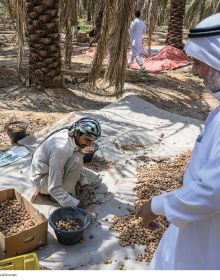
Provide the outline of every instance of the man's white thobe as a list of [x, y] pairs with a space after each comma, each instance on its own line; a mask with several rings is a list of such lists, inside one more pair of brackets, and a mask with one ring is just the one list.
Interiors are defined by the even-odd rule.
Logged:
[[150, 265], [150, 269], [216, 269], [220, 269], [220, 107], [210, 113], [205, 125], [204, 132], [197, 139], [191, 158], [184, 176], [183, 184], [182, 188], [163, 195], [155, 196], [152, 200], [152, 211], [156, 214], [165, 216], [171, 224], [164, 234], [160, 242]]
[[131, 48], [131, 53], [128, 62], [129, 65], [133, 63], [134, 59], [135, 58], [137, 62], [141, 67], [143, 64], [141, 57], [141, 53], [143, 52], [142, 45], [142, 38], [145, 33], [146, 35], [146, 26], [144, 22], [138, 18], [134, 19], [136, 20], [133, 20], [130, 26], [130, 31], [129, 29], [130, 34]]
[[62, 206], [70, 206], [75, 207], [79, 204], [79, 200], [76, 197], [76, 183], [79, 182], [81, 186], [88, 184], [87, 176], [83, 167], [83, 155], [78, 151], [78, 147], [73, 138], [68, 135], [68, 130], [66, 129], [52, 135], [39, 146], [34, 154], [32, 161], [30, 172], [30, 180], [35, 188], [35, 190], [32, 196], [32, 201], [38, 193], [49, 194]]

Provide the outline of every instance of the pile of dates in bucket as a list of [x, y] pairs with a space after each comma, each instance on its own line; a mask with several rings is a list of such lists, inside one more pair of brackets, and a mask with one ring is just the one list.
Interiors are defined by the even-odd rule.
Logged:
[[62, 219], [55, 223], [55, 224], [58, 229], [66, 231], [75, 231], [80, 229], [81, 228], [79, 224], [76, 221], [72, 219]]

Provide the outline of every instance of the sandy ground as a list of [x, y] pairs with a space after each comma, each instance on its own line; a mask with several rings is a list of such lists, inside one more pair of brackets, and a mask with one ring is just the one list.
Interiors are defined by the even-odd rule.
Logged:
[[[64, 117], [68, 113], [72, 111], [93, 110], [98, 110], [108, 105], [117, 100], [115, 96], [112, 88], [105, 90], [92, 89], [86, 80], [82, 80], [80, 75], [76, 72], [80, 72], [84, 78], [91, 67], [92, 58], [82, 55], [82, 51], [88, 48], [88, 43], [74, 43], [71, 69], [64, 70], [65, 88], [50, 89], [39, 91], [26, 87], [24, 82], [18, 80], [16, 66], [17, 53], [14, 41], [14, 33], [10, 30], [4, 30], [0, 24], [0, 131], [0, 151], [5, 150], [11, 147], [10, 139], [6, 133], [4, 127], [8, 121], [24, 119], [29, 121], [28, 134], [38, 131], [53, 122]], [[205, 89], [201, 80], [191, 74], [191, 65], [176, 70], [157, 74], [143, 73], [139, 71], [128, 70], [128, 76], [123, 97], [127, 95], [134, 94], [141, 96], [146, 100], [162, 109], [182, 115], [204, 120], [210, 111], [220, 104]], [[164, 37], [164, 31], [159, 30], [154, 37], [154, 44], [163, 43]], [[27, 72], [28, 58], [28, 50], [25, 50], [25, 58], [22, 67], [23, 78]]]

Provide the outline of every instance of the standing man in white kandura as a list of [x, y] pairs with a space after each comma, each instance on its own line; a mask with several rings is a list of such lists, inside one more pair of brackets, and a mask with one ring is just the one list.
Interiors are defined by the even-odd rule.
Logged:
[[[220, 269], [220, 160], [220, 106], [210, 113], [206, 121], [204, 130], [197, 140], [188, 166], [184, 175], [182, 188], [162, 195], [155, 196], [149, 201], [145, 202], [141, 208], [137, 211], [137, 216], [142, 217], [144, 225], [148, 227], [149, 223], [160, 215], [164, 216], [171, 224], [164, 234], [160, 242], [150, 265], [150, 269], [162, 269], [215, 270]], [[194, 58], [193, 69], [193, 74], [197, 75], [203, 79], [205, 84], [213, 93], [216, 98], [220, 101], [220, 12], [207, 18], [200, 22], [195, 28], [190, 30], [189, 39], [185, 47], [185, 51], [189, 57]]]
[[141, 56], [141, 54], [143, 51], [142, 42], [142, 38], [144, 34], [146, 34], [147, 29], [145, 24], [140, 18], [141, 13], [137, 10], [135, 13], [135, 17], [136, 17], [131, 23], [129, 33], [130, 33], [131, 51], [130, 56], [128, 62], [128, 66], [129, 66], [133, 63], [134, 59], [135, 58], [137, 62], [140, 66], [142, 70], [145, 70]]

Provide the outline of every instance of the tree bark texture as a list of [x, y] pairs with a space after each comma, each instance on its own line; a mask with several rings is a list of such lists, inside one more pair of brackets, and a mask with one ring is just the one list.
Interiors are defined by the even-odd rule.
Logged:
[[59, 22], [58, 18], [59, 4], [59, 0], [27, 0], [28, 31], [28, 41], [30, 54], [29, 55], [29, 72], [30, 86], [39, 88], [48, 87], [63, 87], [63, 81], [61, 67], [61, 50], [60, 45]]
[[172, 0], [171, 5], [170, 15], [168, 28], [168, 32], [166, 41], [166, 45], [170, 45], [179, 49], [182, 49], [183, 47], [182, 39], [183, 35], [183, 24], [185, 12], [186, 0]]

